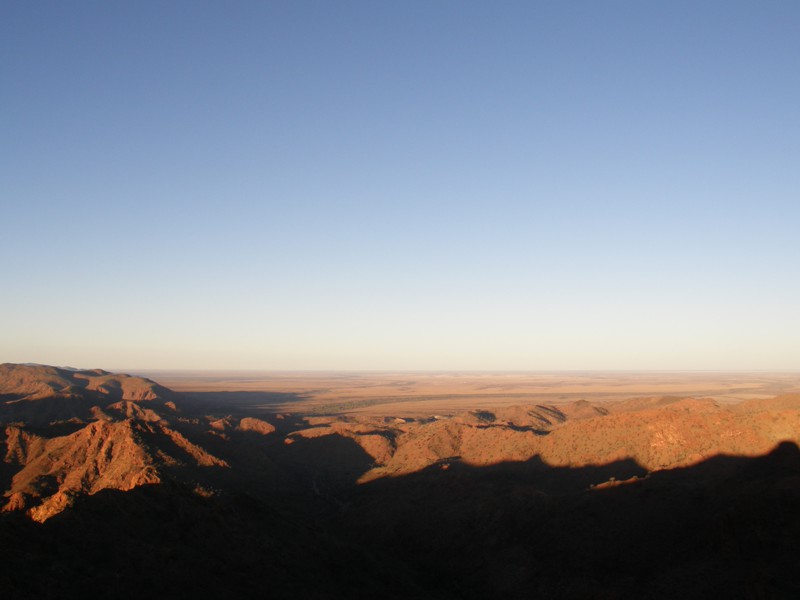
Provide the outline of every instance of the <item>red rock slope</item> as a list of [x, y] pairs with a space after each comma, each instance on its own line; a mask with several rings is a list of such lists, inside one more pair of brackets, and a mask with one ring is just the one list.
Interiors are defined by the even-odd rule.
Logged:
[[212, 455], [176, 429], [175, 406], [170, 391], [147, 379], [109, 373], [101, 370], [77, 371], [52, 367], [0, 364], [0, 422], [3, 434], [0, 438], [7, 470], [15, 471], [5, 491], [4, 511], [23, 510], [34, 520], [43, 521], [69, 507], [77, 496], [109, 489], [126, 491], [140, 485], [160, 483], [166, 470], [184, 467], [226, 467], [226, 463]]

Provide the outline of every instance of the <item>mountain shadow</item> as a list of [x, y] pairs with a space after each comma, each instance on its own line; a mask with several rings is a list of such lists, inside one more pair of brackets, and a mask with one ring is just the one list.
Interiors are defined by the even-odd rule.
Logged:
[[[794, 443], [786, 442], [764, 457], [750, 458], [719, 456], [693, 467], [644, 475], [643, 470], [630, 460], [596, 467], [543, 469], [538, 460], [485, 467], [453, 465], [444, 470], [435, 466], [402, 478], [377, 480], [357, 490], [349, 512], [338, 519], [338, 525], [364, 543], [398, 557], [413, 557], [416, 568], [431, 581], [449, 581], [451, 591], [461, 598], [800, 598], [800, 549], [796, 542], [800, 533], [800, 451]], [[600, 482], [607, 476], [615, 478], [591, 489], [581, 488], [586, 482]]]
[[298, 516], [275, 508], [252, 496], [201, 497], [186, 487], [164, 484], [140, 487], [128, 492], [107, 490], [78, 500], [72, 509], [38, 525], [17, 514], [0, 518], [4, 543], [0, 549], [0, 584], [8, 598], [47, 598], [92, 597], [130, 599], [152, 598], [367, 598], [384, 597], [392, 599], [427, 597], [427, 593], [390, 563], [349, 542], [334, 537]]
[[[539, 459], [474, 468], [453, 457], [412, 474], [356, 485], [357, 478], [370, 467], [370, 458], [352, 439], [331, 435], [318, 438], [266, 442], [259, 452], [271, 461], [269, 470], [232, 454], [221, 489], [199, 489], [168, 482], [136, 488], [130, 492], [106, 491], [77, 499], [72, 508], [39, 525], [14, 512], [0, 517], [0, 585], [13, 598], [52, 598], [91, 594], [117, 598], [209, 596], [252, 598], [327, 598], [543, 599], [790, 598], [800, 597], [800, 510], [800, 449], [788, 441], [760, 458], [718, 456], [691, 467], [649, 474], [632, 460], [580, 468], [551, 468]], [[284, 478], [280, 487], [271, 485], [276, 472]]]
[[209, 412], [235, 413], [242, 416], [263, 414], [265, 412], [273, 412], [280, 407], [308, 399], [305, 395], [285, 392], [241, 391], [210, 391], [208, 392], [181, 392], [181, 408], [188, 414]]

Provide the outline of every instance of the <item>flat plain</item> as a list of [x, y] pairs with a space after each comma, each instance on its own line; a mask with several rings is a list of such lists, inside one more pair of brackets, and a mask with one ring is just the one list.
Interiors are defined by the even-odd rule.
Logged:
[[782, 394], [800, 392], [800, 372], [552, 372], [280, 372], [258, 371], [136, 371], [170, 388], [216, 405], [229, 403], [232, 410], [246, 404], [250, 412], [262, 410], [266, 413], [337, 414], [396, 416], [419, 416], [450, 415], [469, 410], [494, 409], [523, 404], [558, 404], [584, 400], [592, 402], [610, 402], [635, 398], [671, 396], [714, 399], [718, 404], [730, 404], [745, 400], [766, 399]]

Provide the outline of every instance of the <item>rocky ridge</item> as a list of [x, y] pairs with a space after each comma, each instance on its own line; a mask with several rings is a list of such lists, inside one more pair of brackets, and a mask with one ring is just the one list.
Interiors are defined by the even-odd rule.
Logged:
[[4, 493], [6, 500], [2, 511], [24, 511], [34, 520], [42, 522], [65, 510], [81, 495], [91, 495], [105, 489], [126, 491], [138, 486], [161, 483], [165, 472], [181, 467], [228, 467], [226, 463], [187, 438], [178, 428], [180, 423], [172, 392], [147, 379], [110, 373], [100, 370], [84, 371], [42, 366], [0, 364], [0, 421], [4, 435], [0, 439], [6, 465], [15, 471]]
[[360, 477], [362, 482], [417, 472], [432, 465], [458, 462], [473, 466], [488, 466], [506, 462], [522, 462], [536, 458], [549, 467], [582, 467], [632, 459], [647, 472], [686, 467], [718, 455], [756, 456], [765, 454], [784, 441], [800, 442], [800, 396], [780, 397], [770, 403], [777, 409], [766, 411], [757, 409], [758, 404], [746, 403], [740, 406], [721, 406], [712, 400], [685, 398], [648, 398], [598, 405], [584, 401], [555, 405], [513, 406], [496, 411], [473, 411], [455, 416], [415, 421], [345, 417], [309, 418], [311, 427], [292, 433], [289, 438], [316, 438], [332, 435], [353, 439], [374, 461], [374, 466]]

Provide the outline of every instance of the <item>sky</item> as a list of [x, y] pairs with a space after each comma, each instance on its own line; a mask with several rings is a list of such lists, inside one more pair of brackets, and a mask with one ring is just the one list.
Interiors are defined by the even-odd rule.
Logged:
[[436, 370], [798, 370], [800, 359], [800, 2], [631, 1], [184, 2], [2, 2], [0, 15], [0, 360], [111, 369]]

